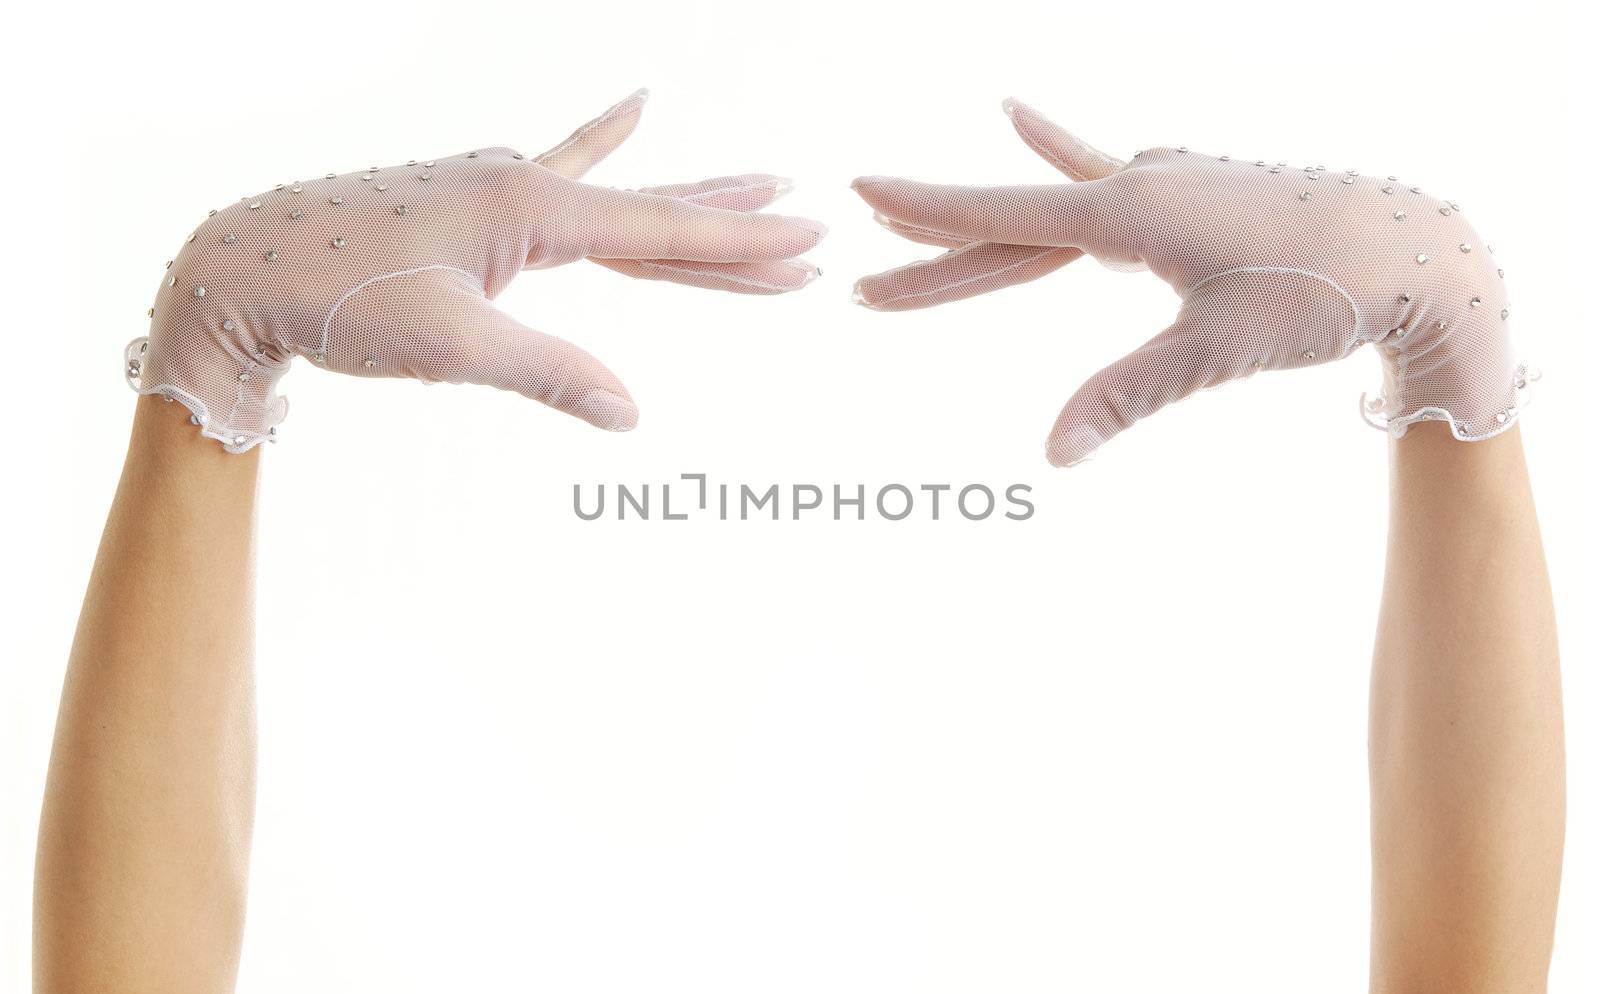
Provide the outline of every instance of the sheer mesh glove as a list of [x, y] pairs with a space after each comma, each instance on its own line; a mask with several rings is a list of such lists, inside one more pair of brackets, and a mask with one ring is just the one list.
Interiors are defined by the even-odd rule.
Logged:
[[521, 270], [556, 266], [587, 258], [626, 275], [744, 293], [773, 294], [801, 288], [819, 273], [797, 256], [817, 243], [826, 229], [812, 221], [755, 212], [788, 190], [788, 182], [770, 175], [743, 175], [625, 192], [575, 181], [625, 140], [638, 121], [646, 95], [642, 89], [533, 160], [504, 147], [285, 184], [210, 215], [170, 263], [155, 303], [148, 337], [135, 340], [126, 350], [126, 374], [133, 389], [184, 402], [203, 433], [239, 453], [273, 436], [287, 409], [274, 387], [296, 354], [344, 374], [483, 384], [521, 393], [609, 431], [633, 428], [638, 410], [617, 377], [591, 355], [564, 341], [526, 327], [489, 303]]
[[1384, 178], [1166, 148], [1141, 152], [1128, 164], [1095, 150], [1016, 100], [1003, 106], [1026, 144], [1076, 182], [1062, 185], [985, 188], [933, 185], [883, 177], [862, 177], [852, 185], [889, 229], [913, 241], [946, 247], [944, 255], [864, 278], [856, 284], [856, 301], [876, 310], [905, 310], [936, 305], [1040, 278], [1087, 253], [1114, 269], [1151, 269], [1183, 299], [1173, 325], [1084, 383], [1061, 412], [1048, 441], [1048, 457], [1057, 466], [1074, 465], [1131, 424], [1198, 390], [1269, 370], [1309, 366], [1343, 358], [1369, 342], [1377, 346], [1384, 372], [1381, 400], [1362, 400], [1365, 416], [1397, 437], [1419, 419], [1447, 420], [1456, 439], [1475, 440], [1494, 435], [1513, 424], [1526, 375], [1509, 348], [1503, 274], [1455, 204], [1434, 198], [1392, 176]]

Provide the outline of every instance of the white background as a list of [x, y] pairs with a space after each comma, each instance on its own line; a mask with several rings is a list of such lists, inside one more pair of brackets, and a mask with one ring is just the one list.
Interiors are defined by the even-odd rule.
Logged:
[[[884, 233], [846, 186], [860, 172], [965, 182], [1058, 182], [1012, 133], [998, 102], [1015, 93], [1115, 155], [1158, 144], [1398, 175], [1460, 202], [1506, 266], [1522, 352], [1547, 372], [1524, 426], [1562, 623], [1570, 758], [1569, 845], [1552, 990], [1600, 988], [1600, 677], [1596, 673], [1594, 179], [1583, 149], [1595, 80], [1578, 25], [1553, 3], [1171, 3], [1126, 4], [622, 4], [207, 6], [8, 15], [6, 442], [0, 620], [0, 990], [25, 990], [33, 835], [65, 655], [134, 406], [119, 361], [176, 246], [208, 209], [279, 181], [504, 143], [534, 153], [641, 84], [655, 91], [638, 132], [592, 179], [623, 187], [759, 169], [798, 177], [784, 209], [828, 222], [821, 281], [789, 298], [743, 298], [626, 279], [588, 264], [523, 276], [500, 302], [527, 322], [585, 345], [621, 374], [643, 411], [637, 432], [612, 437], [512, 395], [340, 378], [302, 364], [282, 384], [294, 407], [265, 463], [260, 532], [260, 804], [241, 991], [899, 992], [1364, 989], [1367, 939], [1366, 682], [1384, 550], [1386, 441], [1357, 418], [1357, 395], [1378, 382], [1375, 358], [1271, 375], [1194, 398], [1119, 437], [1083, 469], [1051, 470], [1044, 434], [1078, 380], [1164, 326], [1177, 300], [1160, 282], [1080, 263], [1032, 285], [930, 311], [883, 316], [849, 305], [853, 277], [933, 253]], [[1030, 483], [1039, 512], [1030, 520], [579, 522], [572, 484], [663, 482], [687, 471], [738, 484]]]

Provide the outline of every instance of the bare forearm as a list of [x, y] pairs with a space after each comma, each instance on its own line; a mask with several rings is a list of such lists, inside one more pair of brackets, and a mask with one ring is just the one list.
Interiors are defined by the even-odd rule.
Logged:
[[1370, 752], [1373, 799], [1373, 991], [1381, 992], [1544, 991], [1558, 890], [1564, 818], [1564, 780], [1559, 668], [1551, 594], [1518, 431], [1477, 443], [1456, 443], [1439, 424], [1424, 424], [1392, 443], [1391, 538], [1372, 677]]
[[145, 396], [139, 402], [129, 454], [89, 585], [67, 671], [41, 822], [35, 901], [35, 988], [40, 994], [92, 990], [190, 992], [231, 990], [237, 965], [253, 813], [254, 765], [252, 546], [257, 454], [231, 455], [193, 429], [182, 406]]

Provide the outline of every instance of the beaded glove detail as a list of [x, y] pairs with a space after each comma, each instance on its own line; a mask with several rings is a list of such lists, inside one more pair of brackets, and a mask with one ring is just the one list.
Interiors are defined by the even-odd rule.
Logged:
[[287, 410], [275, 387], [296, 355], [346, 375], [483, 384], [520, 393], [609, 431], [634, 428], [638, 410], [619, 379], [595, 358], [570, 343], [526, 327], [489, 302], [523, 269], [554, 267], [587, 258], [625, 275], [743, 293], [774, 294], [800, 289], [819, 273], [798, 256], [821, 240], [822, 224], [759, 212], [791, 186], [776, 175], [748, 174], [627, 192], [576, 181], [632, 133], [647, 94], [642, 89], [533, 160], [508, 148], [487, 148], [448, 157], [282, 184], [208, 216], [169, 265], [153, 307], [149, 334], [128, 346], [125, 373], [134, 390], [185, 403], [203, 433], [239, 453], [273, 437]]
[[1164, 148], [1137, 153], [1128, 163], [1099, 152], [1014, 99], [1003, 104], [1022, 140], [1075, 182], [1059, 185], [979, 188], [927, 184], [885, 177], [861, 177], [853, 185], [888, 229], [910, 240], [949, 249], [939, 257], [863, 278], [855, 286], [856, 301], [874, 310], [906, 310], [937, 305], [1043, 277], [1087, 253], [1116, 270], [1151, 270], [1183, 298], [1173, 325], [1089, 379], [1067, 403], [1048, 438], [1047, 456], [1058, 467], [1078, 463], [1131, 424], [1194, 392], [1265, 371], [1309, 366], [1344, 358], [1370, 342], [1383, 360], [1382, 398], [1362, 403], [1365, 416], [1397, 437], [1418, 420], [1446, 420], [1458, 440], [1485, 439], [1514, 423], [1527, 375], [1510, 350], [1503, 272], [1456, 205], [1395, 178]]

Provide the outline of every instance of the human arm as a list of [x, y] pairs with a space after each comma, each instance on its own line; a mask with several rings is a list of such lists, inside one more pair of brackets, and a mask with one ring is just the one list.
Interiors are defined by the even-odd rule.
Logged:
[[471, 382], [510, 390], [609, 430], [631, 430], [638, 412], [617, 377], [582, 349], [519, 323], [489, 302], [518, 272], [587, 259], [626, 276], [768, 296], [801, 289], [818, 271], [796, 255], [816, 243], [824, 229], [813, 221], [756, 213], [787, 191], [789, 182], [769, 174], [741, 174], [628, 192], [576, 182], [631, 134], [645, 101], [642, 91], [620, 102], [547, 152], [530, 158], [505, 148], [286, 183], [208, 215], [163, 272], [146, 335], [126, 354], [128, 383], [141, 393], [128, 458], [87, 595], [68, 669], [41, 825], [35, 900], [36, 989], [42, 994], [98, 990], [183, 992], [231, 990], [241, 941], [254, 789], [251, 556], [258, 446], [274, 439], [285, 408], [275, 388], [294, 360], [355, 376], [408, 376], [427, 381]]
[[34, 985], [38, 994], [107, 990], [130, 994], [197, 994], [232, 990], [240, 950], [254, 804], [255, 761], [253, 548], [259, 450], [234, 455], [195, 433], [184, 407], [150, 396], [139, 399], [123, 473], [106, 524], [69, 658], [40, 824], [35, 891]]
[[1542, 991], [1549, 960], [1563, 837], [1561, 706], [1551, 598], [1517, 425], [1527, 375], [1510, 349], [1503, 273], [1455, 204], [1395, 178], [1172, 148], [1137, 153], [1126, 162], [1101, 153], [1014, 100], [1004, 105], [1020, 138], [1074, 182], [1063, 185], [978, 188], [864, 176], [854, 185], [887, 229], [909, 240], [947, 249], [943, 255], [864, 277], [856, 285], [857, 301], [876, 311], [902, 311], [944, 304], [1047, 276], [1089, 253], [1113, 269], [1150, 269], [1182, 299], [1172, 326], [1084, 382], [1067, 402], [1047, 440], [1047, 456], [1058, 467], [1080, 463], [1120, 433], [1198, 390], [1263, 373], [1326, 363], [1369, 348], [1380, 357], [1384, 390], [1363, 412], [1391, 435], [1392, 469], [1389, 565], [1372, 674], [1373, 991]]
[[1564, 777], [1562, 711], [1555, 619], [1529, 480], [1518, 429], [1473, 445], [1456, 442], [1440, 425], [1421, 425], [1392, 442], [1388, 559], [1372, 671], [1369, 738], [1373, 858], [1372, 991], [1376, 994], [1537, 992], [1545, 990], [1560, 881], [1564, 827]]

